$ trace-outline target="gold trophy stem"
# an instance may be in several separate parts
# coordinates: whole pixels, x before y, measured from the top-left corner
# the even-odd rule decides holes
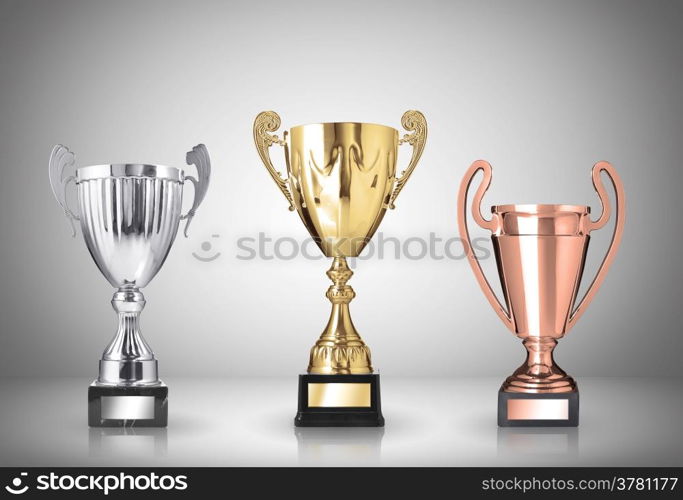
[[[361,338],[354,326],[350,315],[349,304],[355,295],[352,287],[346,284],[353,274],[346,261],[345,256],[334,257],[332,265],[327,272],[328,277],[334,282],[327,291],[326,296],[332,303],[332,309],[328,323],[321,336],[311,350],[308,373],[315,374],[365,374],[372,373],[370,351]]]

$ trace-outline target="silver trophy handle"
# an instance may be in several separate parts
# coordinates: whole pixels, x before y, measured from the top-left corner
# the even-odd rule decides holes
[[[193,204],[187,214],[181,216],[181,220],[187,220],[184,231],[185,237],[188,237],[188,230],[191,222],[199,206],[205,197],[208,187],[211,170],[211,166],[207,148],[204,144],[199,144],[186,154],[186,162],[188,165],[195,164],[198,175],[198,179],[191,176],[186,176],[185,179],[191,181],[194,186],[194,199]]]
[[[75,175],[70,175],[64,178],[64,168],[73,166],[75,162],[75,156],[69,149],[62,145],[55,145],[50,156],[49,163],[49,176],[52,190],[55,197],[62,208],[71,225],[72,231],[72,237],[76,237],[76,230],[74,222],[81,220],[68,206],[66,198],[66,190],[70,182],[75,182]]]

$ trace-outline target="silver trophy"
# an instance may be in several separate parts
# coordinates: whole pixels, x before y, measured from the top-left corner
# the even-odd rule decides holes
[[[202,143],[187,153],[186,164],[196,166],[198,177],[186,176],[181,168],[144,164],[115,164],[88,166],[74,169],[74,154],[62,145],[55,146],[49,159],[49,177],[54,194],[71,224],[74,237],[76,233],[74,221],[79,221],[87,247],[99,269],[116,289],[111,302],[118,315],[118,330],[105,350],[99,363],[99,376],[88,388],[88,420],[91,427],[134,426],[162,427],[167,425],[167,387],[158,377],[157,361],[152,350],[142,336],[139,326],[139,318],[146,302],[140,290],[156,275],[166,258],[177,233],[180,221],[186,220],[185,237],[191,221],[207,190],[210,176],[210,161],[206,147]],[[187,180],[194,184],[194,202],[187,214],[181,215],[183,185]],[[66,189],[72,181],[77,187],[78,209],[72,211],[67,202]]]

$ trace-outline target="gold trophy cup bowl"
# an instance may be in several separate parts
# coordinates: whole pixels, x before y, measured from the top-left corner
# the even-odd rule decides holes
[[[290,210],[296,210],[310,234],[325,256],[334,259],[327,274],[333,283],[325,294],[333,305],[329,320],[322,334],[311,350],[307,374],[299,376],[299,410],[294,423],[298,426],[382,426],[384,421],[381,413],[379,391],[379,375],[373,371],[370,351],[359,335],[351,319],[349,304],[356,294],[347,283],[353,274],[346,261],[346,257],[357,257],[375,233],[388,208],[394,208],[395,200],[415,168],[424,148],[427,132],[426,120],[420,111],[408,111],[403,115],[402,126],[411,133],[399,137],[398,130],[384,125],[350,122],[322,123],[296,126],[284,132],[282,139],[272,133],[280,128],[280,118],[274,111],[259,113],[254,122],[254,139],[258,153],[271,176],[287,199]],[[396,173],[398,146],[405,143],[413,145],[413,152],[409,165],[399,178]],[[288,175],[286,179],[274,168],[268,149],[274,145],[283,146]]]

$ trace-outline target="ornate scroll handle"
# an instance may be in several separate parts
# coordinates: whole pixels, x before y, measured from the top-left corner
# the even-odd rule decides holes
[[[411,175],[417,164],[422,154],[425,144],[427,136],[427,123],[423,114],[419,111],[413,110],[409,110],[404,113],[401,120],[403,128],[409,131],[415,131],[411,134],[405,134],[399,141],[399,145],[407,143],[413,146],[413,153],[409,165],[397,180],[389,201],[389,208],[394,209],[396,199]]]
[[[75,182],[75,175],[70,175],[64,178],[64,171],[66,167],[72,167],[75,162],[75,156],[69,149],[62,145],[55,145],[51,153],[49,161],[49,177],[52,190],[55,197],[62,208],[71,225],[72,231],[72,237],[76,237],[76,230],[74,222],[81,219],[68,206],[66,195],[66,190],[70,182]]]
[[[280,126],[281,120],[278,114],[273,111],[265,111],[258,114],[254,121],[253,130],[253,134],[256,148],[261,159],[266,168],[273,179],[286,198],[289,203],[289,211],[295,210],[293,199],[288,187],[288,179],[282,177],[279,171],[276,170],[270,158],[269,151],[270,146],[276,144],[286,147],[286,140],[282,140],[276,135],[270,134],[267,132],[275,132]],[[286,131],[283,135],[286,139]]]
[[[596,221],[589,221],[587,232],[602,228],[610,218],[611,210],[610,202],[601,178],[603,170],[609,177],[615,191],[616,199],[616,217],[615,226],[609,248],[596,274],[587,291],[569,318],[568,327],[571,328],[581,316],[594,297],[601,285],[614,259],[622,238],[625,221],[625,195],[622,181],[614,168],[610,163],[603,161],[595,164],[592,170],[592,177],[593,185],[598,194],[602,207],[602,213]]]
[[[188,238],[188,230],[191,222],[199,206],[202,202],[206,194],[208,187],[210,178],[211,168],[210,160],[207,148],[204,144],[199,144],[186,154],[186,162],[188,165],[195,164],[198,175],[198,179],[191,176],[185,176],[185,180],[193,183],[194,187],[194,197],[193,204],[188,213],[180,217],[181,220],[186,220],[184,231],[184,236]]]
[[[471,209],[472,215],[476,223],[483,228],[495,233],[499,228],[499,221],[495,214],[491,220],[485,220],[480,211],[481,202],[483,197],[490,185],[492,177],[492,167],[487,161],[479,160],[472,164],[461,181],[458,197],[458,225],[463,247],[469,263],[485,296],[499,317],[510,330],[514,332],[514,324],[510,315],[497,297],[485,275],[473,250],[467,225],[467,194],[473,179],[480,169],[484,175],[482,181],[474,197]]]

